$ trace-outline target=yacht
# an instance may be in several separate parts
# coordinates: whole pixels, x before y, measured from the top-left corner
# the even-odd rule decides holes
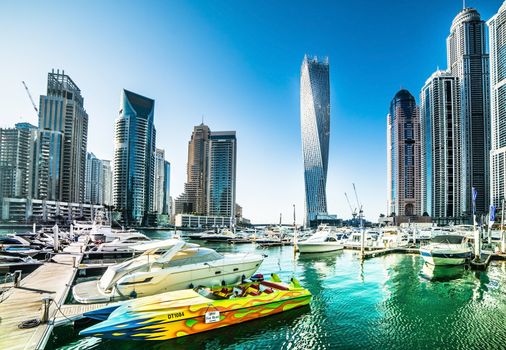
[[[207,242],[228,242],[228,240],[232,239],[237,238],[237,235],[235,234],[230,230],[226,228],[227,229],[223,229],[218,232],[205,233],[200,236],[200,240],[204,240]]]
[[[134,252],[133,246],[144,243],[151,242],[151,239],[145,235],[138,232],[133,232],[128,234],[124,234],[122,237],[117,238],[111,242],[102,243],[97,247],[96,251],[101,252]]]
[[[420,247],[420,254],[426,263],[434,265],[461,265],[471,258],[472,254],[472,246],[467,242],[467,238],[465,236],[457,235],[440,235],[433,238],[430,244]]]
[[[326,226],[320,226],[316,232],[311,236],[305,240],[298,242],[297,246],[300,253],[316,253],[329,252],[343,249],[345,240],[344,234],[337,234],[334,228],[324,225]]]
[[[99,280],[84,282],[73,287],[73,296],[76,301],[82,303],[96,303],[145,296],[202,285],[207,286],[236,284],[254,274],[264,259],[262,255],[248,253],[244,254],[220,254],[214,250],[197,245],[174,239],[154,242],[132,247],[136,250],[145,251],[142,255],[124,262],[110,266]],[[164,249],[164,253],[159,252]]]

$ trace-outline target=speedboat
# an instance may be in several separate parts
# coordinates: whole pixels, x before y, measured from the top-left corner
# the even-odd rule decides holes
[[[343,236],[345,234],[337,234],[335,230],[331,227],[325,226],[320,228],[311,236],[307,239],[303,241],[298,242],[297,245],[300,253],[318,253],[334,251],[343,249],[345,240]]]
[[[420,254],[427,264],[437,265],[461,265],[471,258],[472,254],[472,249],[465,236],[457,235],[441,235],[433,238],[430,244],[420,247]]]
[[[183,289],[194,286],[203,285],[207,286],[238,283],[254,274],[264,259],[263,255],[251,254],[220,254],[214,250],[197,245],[174,239],[133,246],[135,251],[145,251],[142,255],[108,267],[105,273],[98,281],[94,280],[80,283],[73,287],[73,296],[76,301],[82,303],[94,303],[128,299],[134,297],[148,296],[168,291]]]
[[[24,273],[31,272],[37,268],[42,265],[42,262],[36,260],[29,256],[24,256],[19,254],[12,253],[0,252],[0,273],[12,272],[20,270]]]
[[[102,243],[95,249],[99,252],[132,252],[134,251],[132,247],[139,244],[144,243],[151,242],[150,238],[143,234],[138,232],[134,232],[130,233],[126,233],[121,237],[115,239],[111,242]]]
[[[190,335],[236,324],[279,313],[304,306],[309,304],[311,297],[311,293],[302,287],[294,277],[289,284],[283,282],[274,274],[271,280],[243,283],[237,286],[218,286],[209,288],[200,286],[196,288],[176,291],[128,301],[120,305],[110,306],[83,314],[89,318],[103,321],[81,331],[80,335],[91,336],[110,339],[135,340],[165,340]]]

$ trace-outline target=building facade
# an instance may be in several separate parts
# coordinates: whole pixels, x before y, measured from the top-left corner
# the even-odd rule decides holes
[[[314,224],[318,215],[327,215],[326,185],[328,164],[330,128],[330,94],[329,67],[328,58],[321,62],[315,57],[311,59],[305,56],[301,67],[300,88],[300,108],[302,149],[304,164],[305,196],[305,225],[310,226]]]
[[[102,160],[98,159],[93,153],[87,153],[86,163],[85,194],[84,202],[94,204],[103,204],[104,200],[104,169]]]
[[[113,205],[112,196],[112,189],[113,177],[111,165],[111,161],[109,160],[102,160],[103,172],[103,204],[108,206],[112,206]]]
[[[114,154],[113,199],[114,208],[121,213],[123,221],[129,225],[140,225],[144,224],[153,206],[154,188],[155,144],[156,133],[154,125],[154,100],[123,89],[122,94],[119,116],[115,121]]]
[[[28,123],[17,123],[14,128],[0,128],[0,198],[12,197],[13,198],[32,198],[32,161],[36,131],[36,127]]]
[[[426,213],[434,218],[456,218],[462,216],[462,163],[462,131],[461,124],[459,79],[447,71],[436,71],[426,82],[421,91],[420,100],[421,158],[421,168],[422,212]]]
[[[497,13],[487,22],[489,29],[490,67],[491,101],[491,142],[490,165],[491,182],[490,191],[491,195],[490,200],[492,204],[498,207],[502,207],[502,202],[506,197],[506,94],[506,1],[499,9]]]
[[[36,132],[34,147],[35,147],[33,166],[33,175],[32,188],[33,198],[45,200],[57,201],[61,198],[62,188],[62,182],[61,163],[63,155],[63,148],[64,138],[63,133],[59,131],[45,130],[39,128]]]
[[[181,213],[205,215],[207,208],[206,202],[207,158],[207,144],[209,140],[210,130],[207,125],[202,124],[195,126],[188,146],[187,180],[184,186],[184,191],[175,201],[175,214]]]
[[[418,216],[422,215],[421,206],[421,165],[420,128],[419,111],[414,98],[407,90],[401,89],[394,97],[391,103],[387,126],[387,136],[388,174],[387,173],[389,183],[388,190],[388,197],[389,215],[394,214],[398,216]]]
[[[206,214],[212,216],[235,217],[236,185],[237,140],[235,131],[223,131],[221,132],[211,132],[208,144],[207,187],[206,185],[207,199],[207,207]]]
[[[485,23],[481,18],[479,13],[474,8],[464,8],[453,20],[447,40],[447,57],[448,69],[452,75],[458,78],[460,94],[460,100],[462,147],[462,162],[461,211],[470,215],[472,211],[472,187],[476,188],[478,193],[476,201],[476,209],[478,213],[488,212],[489,198],[490,119],[489,78],[489,56],[487,52],[485,34]]]
[[[85,193],[86,153],[87,148],[88,116],[83,106],[84,101],[80,90],[67,74],[53,71],[48,74],[47,94],[40,97],[39,120],[39,129],[42,133],[46,131],[62,133],[61,150],[58,160],[51,165],[59,167],[52,172],[58,173],[60,183],[58,197],[53,198],[65,202],[83,202]],[[59,141],[56,134],[41,135],[41,139],[53,138],[50,149],[57,149]],[[36,151],[43,152],[44,146]],[[54,153],[50,155],[54,158],[58,154]],[[44,158],[44,155],[39,155],[39,158]],[[58,190],[51,194],[55,195]],[[43,181],[43,177],[38,180]]]

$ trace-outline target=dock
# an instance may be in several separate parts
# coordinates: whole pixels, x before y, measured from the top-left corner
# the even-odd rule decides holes
[[[60,253],[53,256],[51,260],[45,263],[21,281],[18,286],[8,289],[0,298],[0,345],[0,349],[44,349],[54,326],[53,321],[60,312],[59,310],[66,298],[78,270],[77,266],[83,258],[82,249],[82,243],[73,243],[66,253]],[[18,328],[23,322],[41,319],[44,308],[42,298],[49,297],[53,300],[48,310],[48,315],[49,322],[38,324],[34,321],[34,328]]]
[[[363,258],[366,259],[390,254],[394,253],[415,254],[419,254],[419,248],[403,247],[393,247],[395,248],[390,248],[374,250],[365,252]]]

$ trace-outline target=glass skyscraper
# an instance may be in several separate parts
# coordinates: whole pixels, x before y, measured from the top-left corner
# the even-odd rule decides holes
[[[236,182],[236,168],[237,140],[235,131],[223,131],[221,132],[211,132],[207,145],[208,149],[207,190],[207,215],[235,218]]]
[[[316,221],[318,215],[327,215],[326,184],[328,165],[330,128],[330,96],[329,67],[328,58],[321,62],[315,57],[311,59],[305,56],[301,67],[300,90],[300,107],[302,146],[304,165],[305,195],[305,226],[312,226]]]
[[[421,143],[422,147],[422,210],[434,218],[455,218],[461,216],[462,190],[462,138],[459,82],[457,77],[453,76],[450,72],[438,70],[427,80],[420,94]]]
[[[391,102],[387,128],[388,197],[389,215],[394,214],[398,216],[417,216],[421,215],[420,156],[420,135],[419,112],[414,98],[409,91],[402,89],[394,96]]]
[[[121,100],[120,112],[115,124],[113,199],[115,209],[122,213],[123,219],[127,224],[140,225],[147,221],[147,216],[151,211],[154,198],[154,179],[155,145],[156,132],[154,126],[154,100],[123,89]]]
[[[47,199],[58,200],[66,202],[83,202],[85,193],[86,153],[87,149],[88,115],[84,108],[84,101],[80,90],[71,78],[62,71],[53,71],[48,74],[47,92],[46,96],[40,96],[39,129],[43,132],[48,131],[60,133],[63,138],[61,155],[57,153],[52,153],[50,163],[59,169],[51,169],[52,174],[58,174],[60,185],[48,185],[52,187],[58,186],[60,191],[50,191]],[[59,142],[57,134],[41,135],[45,142],[51,139],[56,143],[48,147],[55,150]],[[39,158],[44,158],[44,155],[39,155]],[[58,193],[57,198],[52,197]],[[59,155],[59,159],[53,158]],[[38,152],[43,150],[38,148]]]
[[[489,29],[490,63],[491,105],[491,184],[491,204],[502,208],[502,201],[506,196],[506,93],[506,2],[504,2],[495,15],[487,22]]]
[[[488,212],[489,199],[489,172],[490,142],[489,57],[487,52],[485,34],[485,23],[481,18],[479,13],[474,8],[464,8],[453,20],[447,42],[447,55],[448,69],[452,75],[458,78],[460,97],[460,103],[462,138],[462,167],[461,206],[460,211],[470,216],[472,209],[472,187],[476,188],[478,195],[476,201],[476,209],[478,213]]]

